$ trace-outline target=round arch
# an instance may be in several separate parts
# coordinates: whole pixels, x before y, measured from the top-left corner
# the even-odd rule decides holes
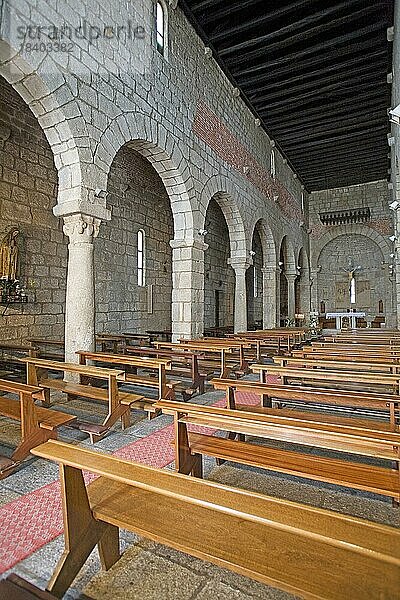
[[[272,230],[265,219],[261,217],[254,224],[252,228],[252,239],[256,230],[259,233],[261,240],[263,252],[263,267],[276,267],[277,265],[278,259],[276,251],[276,243],[273,235]]]
[[[205,228],[205,221],[208,206],[212,198],[216,201],[221,209],[225,219],[228,228],[232,258],[239,257],[247,257],[247,248],[251,248],[251,239],[247,238],[243,219],[236,200],[236,191],[232,183],[228,180],[219,175],[210,178],[202,190],[200,199],[202,214],[202,227]]]
[[[170,200],[174,221],[175,239],[180,240],[189,238],[194,239],[194,188],[186,162],[178,147],[162,125],[150,117],[142,113],[131,111],[118,116],[110,124],[101,137],[95,149],[94,160],[100,185],[103,189],[107,189],[108,176],[114,157],[121,148],[127,144],[138,152],[150,162],[162,180]]]
[[[51,92],[50,89],[57,90],[64,89],[70,97],[70,101],[80,113],[72,93],[64,76],[53,62],[51,66],[51,85],[46,83],[46,74],[40,74],[11,47],[3,38],[0,42],[0,73],[13,88],[22,98],[38,121],[46,137],[53,154],[58,176],[58,204],[82,199],[82,174],[78,148],[69,124],[57,100],[56,92]]]
[[[323,249],[328,243],[341,236],[354,234],[364,236],[377,244],[381,251],[386,262],[389,262],[390,258],[390,254],[392,251],[391,246],[384,236],[383,236],[373,229],[365,225],[357,224],[345,225],[335,226],[334,230],[330,230],[323,234],[313,245],[312,252],[311,267],[313,271],[317,271],[319,257]]]

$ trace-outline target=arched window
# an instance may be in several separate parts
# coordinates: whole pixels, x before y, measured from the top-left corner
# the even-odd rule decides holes
[[[142,287],[145,286],[145,234],[143,230],[139,230],[137,234],[137,276],[138,286]]]
[[[157,2],[156,9],[156,41],[157,49],[160,54],[164,56],[165,50],[166,34],[165,36],[166,30],[166,23],[164,6],[159,2]]]
[[[276,174],[275,158],[275,154],[273,149],[271,150],[270,163],[270,170],[272,178],[275,178]]]

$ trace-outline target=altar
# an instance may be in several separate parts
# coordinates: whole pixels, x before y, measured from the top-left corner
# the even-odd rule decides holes
[[[336,329],[341,330],[343,327],[343,321],[346,320],[345,323],[348,321],[349,327],[352,329],[356,329],[356,318],[366,317],[366,312],[333,312],[331,313],[326,313],[326,318],[336,318]]]

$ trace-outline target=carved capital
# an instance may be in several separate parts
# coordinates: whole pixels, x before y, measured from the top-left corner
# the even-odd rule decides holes
[[[64,217],[64,224],[63,228],[64,234],[68,236],[70,244],[89,243],[93,243],[93,240],[98,236],[101,220],[81,213],[70,215]]]

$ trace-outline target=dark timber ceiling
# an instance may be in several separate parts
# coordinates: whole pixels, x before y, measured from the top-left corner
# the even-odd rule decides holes
[[[387,41],[386,29],[393,24],[393,0],[190,0],[181,0],[183,10],[206,44],[213,49],[215,57],[234,85],[240,88],[245,99],[262,121],[270,137],[275,140],[309,191],[350,185],[387,177],[389,147],[387,143],[388,124],[387,109],[390,105],[390,87],[387,83],[387,73],[391,71],[391,45]]]

